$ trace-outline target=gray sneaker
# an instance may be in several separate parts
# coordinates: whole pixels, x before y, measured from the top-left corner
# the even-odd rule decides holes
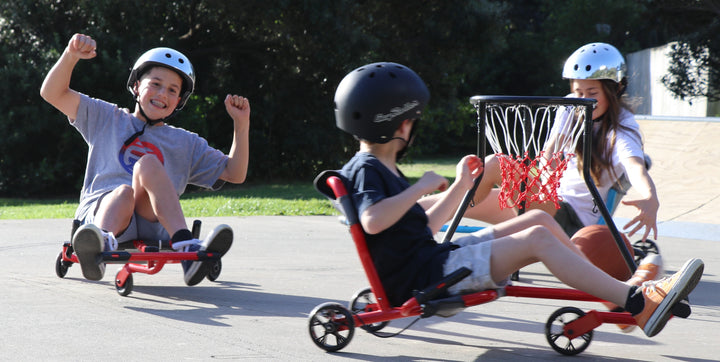
[[[223,256],[231,247],[233,239],[233,234],[232,229],[228,226],[223,224],[216,227],[202,242],[189,245],[188,251],[195,252],[199,251],[217,253]],[[201,282],[209,273],[215,260],[196,261],[198,260],[185,260],[181,262],[184,272],[184,277],[185,283],[189,286],[195,285]]]
[[[102,253],[105,246],[105,243],[102,231],[96,226],[92,224],[86,224],[78,228],[73,237],[72,244],[75,253],[80,264],[83,275],[86,279],[93,280],[100,280],[104,277],[105,265],[102,258]]]

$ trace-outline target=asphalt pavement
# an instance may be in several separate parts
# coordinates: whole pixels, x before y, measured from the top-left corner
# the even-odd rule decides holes
[[[483,305],[471,307],[450,318],[435,317],[423,319],[397,337],[382,339],[358,329],[346,348],[336,353],[327,353],[315,346],[308,333],[308,314],[317,305],[326,302],[348,303],[354,293],[368,285],[346,228],[333,216],[204,218],[202,237],[218,224],[229,224],[235,232],[234,246],[223,259],[223,269],[216,282],[204,281],[195,287],[184,286],[180,264],[168,264],[157,275],[134,274],[134,289],[128,297],[117,294],[112,279],[120,265],[109,265],[102,281],[83,280],[78,264],[71,267],[64,279],[55,275],[55,259],[70,234],[71,220],[1,220],[0,263],[1,347],[3,360],[234,360],[313,361],[336,360],[401,361],[554,360],[560,357],[545,341],[544,326],[549,316],[559,307],[572,306],[587,310],[603,307],[596,303],[505,297]],[[693,312],[689,319],[673,318],[658,336],[649,339],[639,330],[624,335],[615,325],[606,324],[596,328],[590,346],[579,356],[588,361],[717,361],[720,337],[720,258],[717,241],[665,237],[657,240],[668,274],[678,269],[688,257],[701,257],[706,263],[704,277],[691,296]],[[563,287],[540,263],[522,269],[520,285]],[[396,333],[414,319],[403,319],[391,322],[383,331]]]

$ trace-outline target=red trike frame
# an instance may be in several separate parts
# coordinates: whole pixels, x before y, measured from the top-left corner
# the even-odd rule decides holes
[[[152,275],[158,273],[167,264],[176,264],[182,261],[215,260],[213,267],[207,278],[212,281],[216,280],[221,270],[221,255],[213,252],[182,252],[172,251],[169,241],[156,241],[152,242],[139,240],[120,243],[118,250],[102,253],[103,261],[107,264],[124,264],[116,274],[114,282],[117,292],[123,296],[129,295],[133,287],[133,273],[140,273]],[[79,262],[73,251],[71,242],[64,242],[63,247],[56,261],[56,275],[62,279],[71,265]],[[198,219],[193,222],[192,234],[194,238],[199,238],[201,223]],[[71,240],[80,224],[79,220],[74,220],[71,235]],[[126,251],[131,249],[138,251],[134,252]]]

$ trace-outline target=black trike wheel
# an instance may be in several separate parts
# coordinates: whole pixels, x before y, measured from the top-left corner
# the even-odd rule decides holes
[[[221,259],[219,259],[211,263],[210,268],[210,269],[208,273],[207,278],[209,281],[213,281],[217,280],[222,270],[222,264]]]
[[[58,256],[56,260],[55,267],[56,275],[60,278],[64,278],[65,274],[66,275],[69,268],[72,264],[72,262],[63,261],[63,252],[61,251]]]
[[[350,303],[349,308],[353,314],[357,314],[365,312],[370,312],[379,309],[375,296],[370,287],[365,289],[358,291],[353,297]],[[362,325],[359,327],[371,333],[379,331],[388,325],[388,321],[371,324]]]
[[[571,322],[585,315],[583,311],[574,307],[565,307],[557,310],[550,316],[546,324],[545,331],[546,338],[548,342],[554,350],[564,355],[575,355],[584,351],[589,345],[593,336],[593,329],[579,337],[570,340],[565,334],[564,327]]]
[[[133,287],[133,276],[132,274],[128,274],[126,279],[124,285],[120,286],[119,284],[120,282],[118,276],[121,272],[119,271],[115,279],[115,285],[117,293],[121,296],[125,296],[129,295],[132,291]]]
[[[646,255],[653,254],[660,254],[659,249],[656,243],[649,239],[643,240],[638,240],[633,244],[633,248],[643,253],[641,257],[641,255],[637,255],[636,260],[636,264],[638,264],[642,258],[642,256],[648,256]]]
[[[328,302],[317,306],[310,314],[309,319],[309,334],[314,343],[319,347],[329,352],[337,351],[349,344],[354,334],[354,322],[353,317],[349,310],[343,306],[337,303]]]

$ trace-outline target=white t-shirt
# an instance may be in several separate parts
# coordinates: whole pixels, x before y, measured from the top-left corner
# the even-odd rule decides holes
[[[618,129],[615,146],[611,156],[611,162],[616,178],[612,178],[608,171],[602,175],[600,182],[596,185],[601,196],[605,202],[609,190],[621,175],[625,173],[625,166],[630,157],[644,158],[639,126],[631,112],[622,108],[620,114],[620,125],[630,129]],[[584,225],[596,224],[601,216],[600,211],[595,207],[592,196],[585,183],[577,164],[577,157],[573,157],[568,163],[567,167],[562,176],[558,190],[558,195],[573,208]],[[567,121],[566,117],[555,122],[562,122]],[[610,141],[613,131],[607,135]],[[562,116],[562,112],[558,112],[558,116]],[[596,123],[595,130],[600,126]],[[574,153],[574,149],[569,152]]]
[[[154,153],[163,164],[178,195],[182,194],[188,184],[209,188],[213,188],[219,177],[225,168],[228,158],[224,153],[209,146],[206,140],[192,132],[165,124],[161,126],[146,126],[144,133],[127,146],[123,143],[132,135],[143,128],[144,122],[134,116],[127,110],[102,100],[82,95],[76,119],[69,121],[82,135],[89,147],[86,171],[80,198],[80,204],[76,212],[75,218],[82,220],[99,197],[123,184],[131,185],[133,165],[142,155]]]

